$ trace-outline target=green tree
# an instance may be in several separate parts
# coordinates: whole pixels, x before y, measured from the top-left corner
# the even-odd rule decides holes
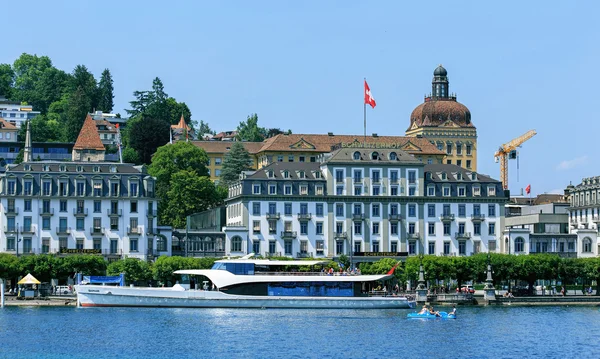
[[[217,205],[220,201],[214,184],[209,177],[199,177],[195,171],[182,170],[177,172],[172,176],[169,190],[166,195],[167,201],[162,208],[162,212],[160,215],[161,223],[173,226],[175,228],[184,228],[186,224],[186,217],[194,213],[204,211]]]
[[[13,63],[13,69],[15,76],[15,81],[12,95],[12,99],[18,101],[26,101],[37,109],[41,107],[41,97],[38,92],[37,85],[38,80],[41,78],[45,70],[52,68],[52,63],[49,57],[45,56],[38,57],[37,55],[32,55],[24,53]]]
[[[82,87],[78,87],[75,92],[68,97],[68,103],[65,115],[66,128],[65,128],[67,141],[71,142],[75,142],[78,136],[87,115],[91,110],[92,100],[86,93]]]
[[[18,153],[13,162],[15,164],[19,164],[23,162],[24,156],[24,150],[25,149],[21,148]]]
[[[60,268],[56,269],[57,273],[61,273],[57,277],[59,278],[64,276],[73,277],[76,273],[80,273],[83,275],[105,275],[107,264],[103,257],[95,255],[74,255],[72,256],[64,257],[60,263]]]
[[[37,142],[59,142],[63,140],[63,134],[61,125],[55,118],[59,117],[51,113],[47,115],[39,115],[30,120],[29,123],[32,141]],[[27,126],[21,126],[18,135],[20,139],[26,139],[26,134]]]
[[[110,113],[113,109],[114,104],[113,102],[114,96],[113,92],[114,90],[113,85],[113,81],[112,76],[109,69],[105,69],[102,73],[101,78],[99,82],[98,89],[98,107],[97,109],[106,113]]]
[[[14,82],[15,74],[10,64],[0,64],[0,96],[3,96],[8,99],[11,98],[12,89]]]
[[[198,135],[202,135],[209,134],[215,135],[217,133],[211,129],[208,123],[205,122],[201,120],[199,124],[198,125]]]
[[[52,103],[59,101],[67,94],[69,93],[69,88],[68,86],[71,81],[71,76],[63,71],[52,67],[45,69],[41,76],[37,81],[35,85],[35,91],[36,97],[31,99],[26,99],[34,108],[34,109],[43,112],[41,114],[50,113],[50,107]]]
[[[122,155],[124,164],[125,163],[129,163],[140,164],[139,156],[135,149],[131,148],[132,147],[128,147],[124,149]]]
[[[90,109],[87,111],[90,112],[97,107],[98,103],[98,85],[92,73],[88,70],[86,66],[82,65],[77,65],[73,71],[71,79],[69,83],[69,92],[72,93],[78,90],[82,91],[84,97],[89,100],[90,105]]]
[[[7,279],[16,278],[21,272],[19,264],[19,259],[15,256],[11,254],[5,253],[0,253],[0,279]]]
[[[151,103],[151,91],[134,91],[133,96],[134,94],[135,100],[130,101],[131,109],[127,109],[125,110],[130,117],[131,118],[136,118],[144,114]]]
[[[120,273],[125,273],[125,279],[126,283],[142,284],[146,285],[148,281],[152,279],[152,272],[148,262],[135,258],[126,258],[110,263],[107,268],[107,275],[113,276],[120,275]]]
[[[159,147],[152,158],[152,162],[148,168],[149,174],[157,178],[156,189],[157,195],[161,201],[166,198],[166,194],[170,188],[171,179],[174,174],[181,170],[193,171],[198,176],[208,176],[208,171],[206,167],[208,160],[208,156],[204,150],[188,142],[179,141],[175,143]]]
[[[257,114],[253,114],[248,116],[246,121],[239,124],[237,128],[237,136],[238,140],[244,141],[255,142],[260,142],[264,140],[267,134],[265,129],[258,126],[258,118]]]
[[[600,295],[600,258],[596,257],[586,258],[581,260],[582,264],[582,273],[588,280],[596,282],[596,296]]]
[[[145,117],[141,119],[132,121],[132,123],[128,124],[128,146],[132,147],[139,155],[141,163],[150,164],[153,155],[159,147],[168,143],[170,139],[170,125],[166,122],[162,120],[150,117]]]
[[[182,114],[186,123],[191,126],[192,124],[191,118],[192,114],[189,108],[185,102],[177,102],[175,98],[170,97],[165,100],[165,104],[166,118],[170,124],[177,124],[180,120]]]
[[[231,147],[229,152],[226,153],[222,166],[220,182],[227,186],[239,180],[239,176],[241,172],[251,170],[251,165],[252,161],[249,153],[241,142],[234,142]]]

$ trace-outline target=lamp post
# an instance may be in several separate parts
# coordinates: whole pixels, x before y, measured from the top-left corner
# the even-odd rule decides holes
[[[426,283],[424,277],[425,274],[422,261],[423,260],[423,256],[421,253],[419,256],[420,263],[419,272],[418,284],[416,288],[416,301],[419,302],[426,302],[427,300],[427,292]]]
[[[495,288],[493,284],[493,278],[492,276],[493,272],[491,262],[491,256],[489,252],[488,251],[487,258],[487,272],[486,283],[484,287],[484,300],[488,302],[496,299],[495,290]]]

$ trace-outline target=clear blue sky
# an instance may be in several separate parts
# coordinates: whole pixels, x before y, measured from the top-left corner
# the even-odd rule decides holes
[[[582,177],[600,175],[598,156],[599,114],[593,111],[598,101],[599,35],[597,21],[600,5],[594,1],[551,2],[543,1],[274,1],[33,1],[26,6],[15,0],[3,3],[1,11],[15,19],[3,32],[5,40],[0,63],[12,63],[22,52],[49,56],[57,67],[69,72],[78,64],[85,64],[98,79],[102,70],[109,67],[115,82],[115,111],[123,113],[135,90],[150,89],[153,77],[162,78],[167,94],[187,103],[196,121],[205,120],[217,131],[233,129],[250,114],[258,113],[260,126],[290,129],[295,133],[361,134],[363,130],[362,79],[366,76],[378,107],[368,110],[368,134],[403,135],[409,123],[409,115],[430,90],[433,69],[440,63],[447,68],[451,89],[470,110],[479,135],[479,171],[499,179],[499,166],[493,160],[493,152],[503,143],[533,128],[539,133],[521,148],[519,178],[517,182],[516,160],[511,163],[509,175],[512,194],[531,183],[533,194],[562,191],[569,182],[579,183]]]

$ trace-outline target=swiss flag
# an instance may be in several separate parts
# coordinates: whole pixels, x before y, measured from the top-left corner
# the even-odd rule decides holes
[[[531,190],[531,186],[530,184],[525,188],[526,194],[530,194]]]
[[[376,105],[376,102],[372,96],[371,93],[370,89],[365,79],[364,84],[364,103],[367,104],[369,104],[373,109]]]

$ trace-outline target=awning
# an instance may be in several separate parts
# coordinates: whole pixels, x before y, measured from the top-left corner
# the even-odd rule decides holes
[[[40,284],[42,283],[30,274],[28,274],[17,283],[19,284]]]

